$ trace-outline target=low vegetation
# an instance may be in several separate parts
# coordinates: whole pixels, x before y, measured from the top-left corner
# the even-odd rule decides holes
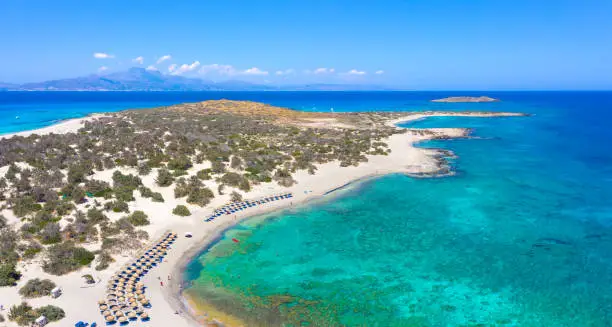
[[[191,213],[187,207],[183,205],[178,205],[173,209],[172,213],[175,215],[180,216],[190,216],[191,214]]]
[[[42,279],[35,278],[28,281],[19,291],[20,295],[26,298],[35,298],[50,295],[51,291],[56,287],[55,283],[48,279]]]
[[[84,266],[88,265],[94,260],[95,256],[93,253],[84,248],[75,246],[74,244],[70,242],[55,245],[47,249],[47,254],[46,259],[43,264],[43,270],[48,273],[54,275],[62,275],[76,270]]]
[[[36,309],[32,307],[25,302],[23,302],[19,305],[11,306],[8,315],[9,320],[13,321],[21,326],[28,326],[32,325],[39,316],[45,316],[47,320],[51,322],[58,321],[64,318],[65,314],[64,310],[58,307],[51,305],[44,306]]]

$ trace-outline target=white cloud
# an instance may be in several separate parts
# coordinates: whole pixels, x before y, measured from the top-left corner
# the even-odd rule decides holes
[[[269,72],[256,67],[253,67],[242,71],[237,69],[231,65],[219,64],[210,64],[206,65],[202,65],[200,69],[199,68],[199,73],[203,75],[212,74],[223,75],[227,76],[244,75],[253,75],[262,76],[269,75]],[[197,64],[196,69],[200,62],[196,62]],[[285,73],[289,72],[291,70],[286,70]]]
[[[177,64],[172,64],[168,66],[168,71],[171,73],[175,71],[177,67]]]
[[[269,74],[268,71],[263,71],[256,67],[252,67],[243,71],[242,74],[247,75],[267,75]]]
[[[384,74],[384,71],[382,70],[377,70],[375,73],[375,74],[380,75]]]
[[[158,59],[156,63],[159,64],[167,60],[170,60],[172,58],[171,55],[165,55],[159,58]]]
[[[287,69],[285,70],[280,70],[276,71],[276,73],[275,74],[279,76],[285,75],[289,75],[294,73],[296,71],[293,69]]]
[[[365,75],[366,73],[365,71],[361,71],[354,69],[353,69],[348,72],[347,73],[347,74],[352,75]]]
[[[314,74],[333,74],[335,71],[335,69],[333,68],[318,68],[313,71]]]
[[[174,64],[169,67],[169,71],[174,75],[178,75],[196,70],[201,65],[199,61],[196,61],[191,64],[184,64],[177,68],[175,64]],[[170,70],[170,67],[172,67],[172,70]]]
[[[233,66],[229,65],[219,64],[210,64],[208,65],[204,65],[200,67],[199,73],[202,74],[216,73],[220,75],[233,75],[238,74],[236,70]]]
[[[132,58],[132,62],[140,64],[143,64],[144,60],[145,59],[141,56],[137,57],[133,59]]]
[[[99,59],[107,59],[114,58],[115,56],[110,54],[97,52],[93,54],[93,57]]]
[[[149,65],[146,69],[146,70],[151,71],[158,71],[158,70],[155,66],[151,65]]]
[[[98,72],[101,73],[109,69],[107,68],[109,67],[104,66],[102,66],[98,68]]]

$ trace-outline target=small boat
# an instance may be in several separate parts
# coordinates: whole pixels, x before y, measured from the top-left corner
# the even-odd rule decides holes
[[[232,238],[232,241],[235,243],[239,243],[239,240],[235,239],[237,238]]]

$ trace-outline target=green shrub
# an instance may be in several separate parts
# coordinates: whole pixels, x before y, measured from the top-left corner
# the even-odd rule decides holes
[[[165,202],[165,201],[161,193],[157,192],[156,192],[152,194],[151,198],[153,202]]]
[[[112,211],[117,213],[122,212],[129,213],[129,207],[127,203],[123,201],[118,200],[114,201],[105,203],[105,206],[106,210],[112,210]]]
[[[197,177],[202,180],[209,180],[213,177],[211,176],[212,170],[210,169],[205,169],[198,171],[196,174]]]
[[[40,241],[44,244],[52,244],[56,243],[61,242],[62,238],[60,226],[58,223],[50,223],[46,225],[45,226],[40,233]]]
[[[133,189],[129,187],[125,186],[120,186],[113,189],[116,199],[126,202],[134,201],[135,199],[133,193]]]
[[[26,302],[22,302],[19,306],[12,306],[9,311],[8,316],[9,320],[16,322],[19,326],[27,326],[32,324],[39,316],[38,312],[37,312],[30,306]]]
[[[11,208],[14,214],[18,217],[23,217],[33,212],[41,210],[42,206],[34,201],[34,199],[30,196],[22,196],[20,197],[9,199],[12,206]]]
[[[56,306],[50,305],[46,305],[35,310],[37,311],[39,315],[43,315],[44,316],[51,322],[58,321],[64,318],[65,314],[64,310]]]
[[[146,162],[144,163],[139,164],[138,169],[138,174],[142,176],[145,176],[149,174],[152,170],[151,166],[147,163]]]
[[[36,278],[34,279],[28,280],[26,284],[18,291],[20,295],[26,298],[35,298],[50,295],[51,290],[52,290],[56,287],[55,283],[48,279],[40,279]]]
[[[211,199],[215,197],[212,191],[208,188],[193,188],[189,190],[189,191],[187,199],[186,198],[187,203],[194,204],[201,206],[204,206],[210,203]]]
[[[180,156],[174,158],[169,161],[167,165],[168,169],[175,170],[186,170],[192,167],[192,163],[190,159],[188,157],[184,156]]]
[[[89,180],[85,183],[85,188],[86,192],[92,193],[94,197],[105,197],[110,194],[112,194],[112,189],[108,183],[106,182],[93,179]]]
[[[243,200],[242,195],[239,193],[235,191],[231,191],[233,192],[230,195],[231,201],[234,202],[239,202]]]
[[[86,284],[94,284],[95,282],[95,281],[94,277],[90,274],[89,274],[82,275],[82,278],[84,278]]]
[[[131,224],[135,226],[140,226],[149,225],[150,223],[148,219],[148,216],[142,211],[138,210],[133,212],[129,217],[128,215],[128,219]]]
[[[76,270],[90,263],[95,257],[93,253],[81,247],[77,247],[71,242],[67,242],[54,245],[47,249],[46,261],[43,264],[43,270],[48,273],[55,275],[62,275]]]
[[[171,185],[174,181],[174,176],[166,169],[159,169],[158,171],[158,175],[156,179],[156,184],[159,186],[166,187]]]
[[[87,211],[87,218],[89,219],[89,223],[94,224],[109,220],[107,219],[109,218],[105,216],[103,212],[95,208],[92,208]]]
[[[175,215],[182,216],[190,216],[191,214],[189,210],[186,206],[182,205],[178,205],[173,209],[172,213]]]
[[[187,171],[183,170],[178,169],[180,170],[174,170],[172,173],[172,175],[173,177],[177,177],[184,176],[188,174]]]
[[[113,174],[112,178],[113,180],[113,188],[126,188],[134,190],[139,186],[143,184],[140,178],[131,174],[125,175],[120,172],[121,171],[116,170]]]
[[[151,198],[153,191],[149,188],[143,185],[138,188],[138,190],[143,198]]]
[[[105,269],[109,267],[110,263],[114,262],[114,260],[112,256],[107,252],[106,251],[102,251],[99,256],[99,261],[98,265],[96,265],[95,269],[99,271]]]
[[[41,252],[43,248],[39,245],[36,243],[32,243],[24,250],[23,254],[23,258],[26,259],[31,259]]]
[[[16,270],[16,265],[13,263],[6,263],[4,264],[0,264],[0,286],[14,286],[21,276],[20,272]]]

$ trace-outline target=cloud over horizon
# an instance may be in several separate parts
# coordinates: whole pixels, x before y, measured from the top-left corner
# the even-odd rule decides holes
[[[368,74],[364,71],[360,71],[356,69],[352,69],[346,73],[349,75],[353,75],[362,76]]]
[[[110,59],[115,57],[114,55],[100,52],[97,52],[93,54],[93,57],[97,59]]]
[[[291,74],[295,73],[295,70],[290,68],[291,69],[281,70],[277,70],[275,74],[278,76],[290,75]]]
[[[137,57],[133,59],[132,58],[132,62],[140,64],[143,64],[144,62],[144,57],[140,56],[138,57]]]
[[[101,73],[109,69],[107,68],[109,67],[104,66],[102,66],[98,68],[98,72]]]
[[[269,73],[270,72],[266,71],[260,69],[256,67],[251,67],[253,68],[246,69],[246,70],[242,72],[242,74],[247,75],[268,75]]]
[[[172,75],[179,75],[185,73],[191,72],[196,70],[202,64],[198,61],[195,61],[191,64],[184,64],[177,68],[175,64],[174,64],[170,66],[174,66],[172,71],[171,72]]]
[[[322,67],[324,68],[318,68],[316,69],[311,73],[319,75],[324,74],[332,74],[336,71],[335,70],[334,68],[328,68]]]
[[[159,64],[167,60],[169,60],[173,57],[170,55],[165,55],[161,57],[155,62],[158,64]]]

